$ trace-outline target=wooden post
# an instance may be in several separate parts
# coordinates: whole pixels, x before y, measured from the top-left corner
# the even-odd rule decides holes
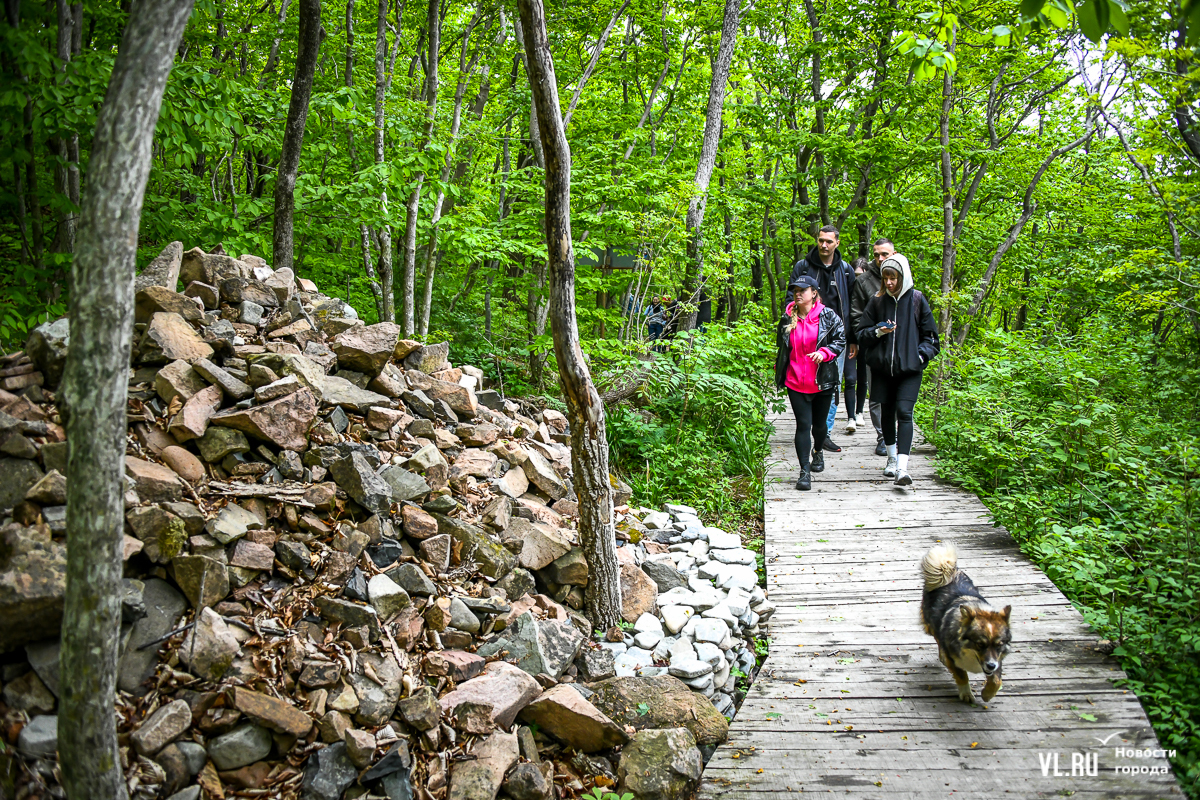
[[[127,388],[133,329],[135,259],[141,210],[151,163],[153,137],[166,82],[194,0],[143,0],[132,5],[93,139],[71,277],[71,341],[61,393],[69,450],[67,473],[67,577],[62,628],[60,703],[58,742],[63,787],[71,800],[124,798],[127,792],[117,745],[115,700],[120,622]]]
[[[561,116],[554,66],[547,39],[545,12],[542,0],[519,0],[518,5],[523,29],[528,72],[545,162],[545,225],[552,334],[562,389],[566,400],[571,431],[574,484],[578,496],[581,540],[590,571],[586,599],[592,623],[603,630],[619,622],[622,605],[613,516],[612,489],[609,476],[604,407],[593,383],[580,346],[575,309],[575,267],[571,233],[570,208],[571,157]]]

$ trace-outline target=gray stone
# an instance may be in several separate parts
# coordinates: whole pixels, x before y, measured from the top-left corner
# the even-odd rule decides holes
[[[571,544],[565,533],[548,525],[536,523],[520,518],[514,518],[506,529],[508,534],[522,541],[522,545],[519,557],[520,566],[528,570],[535,571],[546,567],[571,550]]]
[[[703,767],[701,753],[692,734],[686,728],[671,728],[660,730],[643,730],[638,732],[622,752],[618,768],[618,791],[631,793],[640,800],[673,800],[690,795],[698,787]]]
[[[542,570],[540,574],[552,582],[563,585],[586,586],[588,581],[589,570],[586,558],[581,548],[575,547]]]
[[[411,605],[409,594],[386,574],[374,575],[368,582],[367,588],[370,601],[382,619],[387,620],[403,609]]]
[[[473,746],[470,753],[475,759],[455,762],[452,766],[450,773],[448,800],[494,800],[500,789],[504,776],[518,760],[519,752],[516,735],[497,731]]]
[[[377,613],[373,607],[356,604],[350,601],[323,595],[314,599],[314,604],[322,617],[350,627],[367,626],[370,638],[374,642],[379,640],[382,633]]]
[[[247,437],[243,432],[230,428],[210,426],[198,440],[197,444],[202,458],[209,463],[219,463],[228,455],[248,452],[250,448]]]
[[[438,594],[435,586],[417,565],[410,563],[404,563],[389,571],[386,575],[409,595],[430,597]],[[426,543],[440,537],[432,537],[421,544],[423,551]],[[449,537],[445,537],[447,542]],[[440,570],[444,571],[445,567]]]
[[[407,355],[404,359],[405,370],[415,370],[427,374],[433,373],[449,367],[448,357],[449,353],[449,342],[444,342],[420,347]]]
[[[44,477],[43,472],[34,461],[21,458],[0,458],[0,475],[5,476],[0,482],[0,515],[11,509],[23,500],[27,492]]]
[[[364,508],[373,513],[389,513],[392,499],[390,486],[385,480],[375,473],[371,466],[359,452],[353,452],[347,456],[335,461],[330,468],[333,479],[347,494]]]
[[[528,453],[529,457],[522,466],[526,476],[532,484],[553,500],[561,499],[571,494],[571,490],[549,462],[536,450],[530,449]]]
[[[449,534],[454,540],[462,543],[462,558],[473,558],[479,564],[479,572],[485,576],[494,580],[502,579],[506,575],[517,565],[515,557],[501,545],[493,541],[484,530],[468,523],[439,514],[433,514],[438,523],[438,534]]]
[[[157,647],[140,648],[160,638],[175,628],[187,605],[183,596],[167,582],[156,578],[145,580],[143,599],[146,615],[133,624],[118,670],[117,685],[123,691],[134,693],[154,672],[158,659]]]
[[[732,533],[728,533],[720,529],[710,527],[704,529],[710,548],[715,549],[737,549],[743,547],[740,537],[736,534]]]
[[[396,707],[397,713],[403,718],[405,722],[421,731],[431,730],[438,725],[440,718],[440,709],[437,698],[431,687],[422,686],[415,689],[409,697],[399,701]]]
[[[0,652],[4,652],[44,638],[57,632],[61,623],[66,582],[66,547],[35,529],[11,524],[0,530],[0,621]],[[0,460],[0,475],[5,467],[4,460]]]
[[[193,369],[211,383],[220,387],[224,394],[237,400],[241,400],[251,397],[254,393],[252,388],[226,370],[205,358],[198,358],[192,364]]]
[[[615,659],[612,650],[584,645],[574,661],[580,679],[586,682],[593,682],[607,679],[615,676]]]
[[[706,675],[710,675],[713,671],[713,664],[697,659],[673,659],[668,670],[669,674],[686,681],[692,680]]]
[[[397,502],[402,502],[422,497],[429,493],[431,488],[423,476],[396,465],[390,465],[382,470],[379,475],[390,488],[392,501]]]
[[[392,656],[383,657],[365,652],[358,655],[358,671],[349,676],[350,683],[358,698],[360,704],[354,718],[362,725],[372,727],[384,724],[392,715],[400,695],[402,673]],[[379,683],[365,672],[365,665],[369,665]]]
[[[373,406],[387,406],[390,402],[388,397],[358,386],[343,377],[333,376],[320,376],[316,392],[324,406],[334,406],[364,414]]]
[[[193,776],[198,774],[203,769],[208,757],[204,747],[194,742],[183,741],[175,744],[183,755],[186,762],[188,773]]]
[[[496,587],[504,591],[506,596],[512,600],[518,599],[535,591],[536,585],[534,578],[528,571],[516,566],[508,575],[496,583]]]
[[[553,785],[548,781],[540,767],[534,763],[522,763],[516,765],[508,774],[504,781],[503,786],[504,793],[513,800],[551,800],[553,793]]]
[[[201,610],[196,624],[188,633],[179,651],[180,658],[187,664],[190,671],[194,674],[212,681],[218,681],[228,673],[239,650],[238,642],[222,618],[210,608],[206,607]]]
[[[749,549],[741,548],[736,549],[715,549],[710,551],[713,558],[723,563],[729,564],[752,565],[755,563],[755,553]]]
[[[26,646],[26,657],[34,671],[49,690],[56,698],[59,694],[59,687],[61,642],[58,638],[30,644]],[[123,604],[123,622],[125,608]]]
[[[136,277],[134,288],[135,294],[149,286],[160,286],[174,291],[178,283],[183,251],[182,243],[177,240],[168,244]]]
[[[32,715],[39,714],[51,714],[55,709],[56,701],[55,696],[42,681],[36,672],[30,671],[10,681],[3,688],[3,699],[10,709]]]
[[[450,611],[450,626],[468,633],[478,633],[481,627],[479,619],[465,604],[460,598],[454,596],[451,600]]]
[[[185,788],[169,796],[166,800],[202,800],[202,788],[197,784]]]
[[[139,754],[147,756],[153,755],[182,734],[191,726],[192,714],[190,706],[183,700],[176,700],[160,707],[131,735],[130,741]]]
[[[47,386],[54,387],[61,382],[70,341],[70,324],[68,318],[64,317],[57,320],[40,324],[31,332],[26,342],[25,351],[39,371],[43,374]]]
[[[478,654],[486,658],[495,652],[507,649],[510,659],[515,659],[518,667],[531,675],[546,674],[558,679],[578,655],[585,636],[569,621],[537,620],[527,611],[518,617],[511,631],[506,631],[504,637],[495,643],[479,648]]]
[[[20,751],[32,756],[53,756],[57,749],[57,716],[50,715],[34,716],[31,721],[21,729],[17,744]]]
[[[261,325],[265,312],[264,307],[250,300],[243,300],[239,306],[239,322],[245,324],[257,326]]]
[[[642,563],[641,568],[655,583],[659,592],[665,592],[677,587],[687,587],[687,579],[685,575],[675,568],[661,562],[653,561],[646,561]]]
[[[209,521],[206,527],[207,532],[222,545],[227,545],[245,536],[249,530],[262,528],[262,522],[251,512],[234,503],[230,503],[220,510],[215,518]]]
[[[264,759],[269,755],[273,742],[273,738],[269,730],[250,723],[243,723],[227,733],[210,739],[207,745],[207,754],[217,768],[223,771],[237,769]]]

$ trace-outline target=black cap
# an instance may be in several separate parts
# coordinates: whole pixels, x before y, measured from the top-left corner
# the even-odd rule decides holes
[[[817,280],[808,275],[802,275],[791,281],[789,285],[789,289],[806,289],[808,288],[817,289],[818,285]]]

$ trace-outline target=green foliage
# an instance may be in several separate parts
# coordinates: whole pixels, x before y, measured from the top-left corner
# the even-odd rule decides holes
[[[1179,750],[1174,766],[1180,781],[1194,797],[1200,787],[1200,628],[1200,432],[1196,389],[1200,384],[1193,339],[1176,348],[1156,342],[1151,331],[1140,330],[1135,316],[1110,311],[1067,334],[1052,328],[1021,335],[992,332],[948,362],[942,397],[927,396],[918,413],[924,431],[939,448],[939,465],[944,474],[983,496],[997,520],[1007,526],[1024,550],[1080,610],[1093,630],[1117,644],[1115,652],[1129,676],[1125,685],[1137,694],[1151,718],[1163,748]],[[1129,310],[1128,297],[1111,307]]]
[[[582,795],[583,800],[637,800],[631,793],[627,793],[619,795],[615,792],[607,791],[598,786],[593,788],[591,793]]]
[[[695,506],[704,520],[734,528],[744,518],[761,515],[769,426],[762,416],[774,352],[773,339],[761,310],[729,327],[712,325],[689,347],[683,344],[653,360],[636,405],[621,405],[608,410],[607,429],[613,466],[631,483],[637,503],[657,507],[664,502],[677,502]],[[644,368],[641,362],[635,362],[634,369]]]

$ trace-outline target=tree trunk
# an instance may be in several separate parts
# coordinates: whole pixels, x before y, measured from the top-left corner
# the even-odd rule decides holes
[[[545,15],[542,0],[519,0],[518,5],[525,29],[525,47],[534,107],[538,110],[539,132],[546,160],[545,175],[545,221],[550,289],[550,312],[555,353],[571,428],[573,479],[579,503],[580,537],[591,576],[585,593],[592,624],[604,630],[620,622],[622,605],[613,516],[613,500],[609,472],[604,407],[591,379],[580,345],[575,310],[575,269],[570,216],[571,157],[562,122],[555,73],[547,39]]]
[[[298,48],[289,107],[274,194],[273,261],[272,265],[275,270],[293,267],[293,245],[294,190],[303,144],[304,133],[321,38],[321,0],[299,0],[299,17]]]
[[[941,174],[943,229],[939,331],[943,341],[947,341],[950,333],[951,305],[950,293],[952,288],[956,253],[953,180],[950,152],[949,133],[949,119],[952,108],[953,88],[953,72],[947,68],[943,79],[942,102],[940,120]],[[955,49],[956,31],[954,26],[951,33],[949,51],[952,55]]]
[[[52,248],[56,253],[74,253],[77,219],[75,208],[79,201],[79,181],[78,164],[79,144],[77,132],[53,139],[52,148],[57,157],[54,169],[55,191],[70,201],[71,207],[59,213],[54,241]],[[64,0],[57,0],[56,7],[58,28],[57,35],[57,56],[60,87],[65,91],[67,81],[66,70],[74,52],[73,42],[79,38],[77,31],[82,22],[82,5],[70,5]]]
[[[467,49],[472,31],[478,23],[481,15],[477,11],[465,30],[460,51],[459,72],[453,103],[452,120],[435,203],[431,216],[430,231],[426,247],[426,271],[419,324],[419,336],[427,336],[431,310],[433,286],[437,268],[439,252],[437,248],[439,227],[446,197],[444,188],[450,177],[454,162],[455,146],[461,125],[463,100],[470,77],[476,66],[482,51],[477,45],[468,65],[467,60]]]
[[[377,316],[380,321],[386,321],[382,286],[372,261],[371,234],[366,223],[359,222],[359,242],[365,272],[376,307]],[[345,87],[353,91],[354,59],[354,0],[347,0],[346,11]],[[348,144],[348,152],[351,173],[357,176],[358,166],[353,127],[348,126],[347,132]],[[376,72],[377,76],[380,66],[379,62],[386,56],[386,46],[381,54],[377,46],[376,59]],[[381,5],[386,11],[386,0],[381,0]],[[346,293],[349,298],[349,286]]]
[[[722,123],[722,114],[725,91],[735,48],[741,9],[741,0],[726,0],[724,10],[722,32],[717,55],[712,65],[712,78],[706,112],[706,117],[700,156],[694,183],[694,191],[686,217],[687,254],[683,293],[683,299],[688,309],[679,322],[679,330],[690,330],[694,327],[698,310],[697,303],[700,281],[703,274],[703,244],[701,231],[707,199],[709,183],[715,164]]]
[[[131,6],[105,99],[98,116],[89,162],[89,183],[82,207],[70,293],[72,339],[61,393],[69,450],[67,473],[67,577],[62,634],[58,745],[63,787],[71,800],[124,798],[127,793],[117,746],[114,705],[120,623],[127,383],[132,339],[135,261],[142,201],[151,165],[153,136],[166,81],[194,0],[141,1]]]
[[[406,204],[406,221],[404,246],[402,323],[406,335],[413,335],[416,330],[415,295],[415,279],[416,231],[419,212],[419,199],[425,176],[423,171],[418,173]],[[427,11],[427,38],[428,42],[426,76],[424,87],[424,95],[426,103],[426,116],[422,139],[417,151],[422,152],[429,146],[435,122],[438,93],[438,63],[440,52],[440,27],[439,0],[429,0]]]
[[[377,22],[375,60],[374,136],[374,160],[381,173],[385,161],[385,98],[389,82],[385,66],[387,51],[387,0],[379,0]],[[378,302],[380,321],[395,322],[394,279],[392,233],[388,211],[387,180],[382,178],[383,182],[380,193],[381,223],[378,232],[379,251],[377,272],[380,286]]]

